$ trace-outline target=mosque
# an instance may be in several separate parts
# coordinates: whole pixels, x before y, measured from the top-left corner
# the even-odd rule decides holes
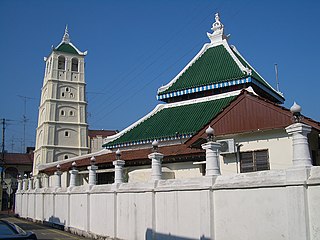
[[[159,143],[158,152],[163,154],[162,170],[164,179],[176,179],[198,177],[205,174],[205,152],[201,146],[206,140],[205,131],[209,126],[213,128],[216,141],[221,143],[220,164],[221,175],[279,169],[285,169],[292,165],[292,139],[284,129],[292,123],[292,112],[281,105],[286,101],[282,93],[272,87],[244,57],[234,46],[229,45],[220,16],[216,14],[211,33],[207,33],[210,42],[205,44],[194,58],[166,85],[159,88],[157,92],[157,99],[161,102],[149,113],[118,133],[114,132],[99,138],[103,148],[91,152],[88,143],[88,125],[86,117],[85,76],[84,60],[87,52],[82,52],[72,44],[67,28],[60,44],[53,48],[49,56],[44,59],[46,64],[40,101],[33,174],[53,176],[58,164],[63,174],[63,185],[67,186],[69,175],[68,170],[76,166],[79,171],[79,185],[86,184],[88,177],[87,167],[90,163],[90,159],[94,156],[98,169],[97,184],[114,183],[114,169],[113,162],[116,158],[116,151],[120,149],[121,159],[125,161],[124,169],[126,182],[138,182],[150,179],[150,160],[148,156],[152,151],[152,143],[155,139]],[[313,127],[308,137],[313,165],[320,166],[320,123],[304,116],[302,122]]]

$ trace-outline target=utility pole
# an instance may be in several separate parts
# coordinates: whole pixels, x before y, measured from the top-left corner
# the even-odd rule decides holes
[[[26,127],[27,121],[30,119],[27,119],[26,114],[27,100],[34,99],[36,98],[33,98],[25,96],[18,95],[18,97],[22,98],[24,102],[24,113],[22,118],[23,126],[23,145],[22,149],[23,148],[22,152],[26,151],[26,147],[25,145],[26,139],[25,141],[26,135],[25,137],[26,133]]]
[[[3,182],[3,177],[4,163],[5,157],[4,159],[5,151],[5,129],[6,119],[3,118],[2,121],[2,146],[1,161],[0,165],[1,169],[1,185]]]

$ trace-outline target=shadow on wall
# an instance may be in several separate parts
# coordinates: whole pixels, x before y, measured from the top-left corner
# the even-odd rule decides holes
[[[203,235],[198,238],[191,238],[179,236],[168,234],[154,232],[152,229],[147,229],[145,237],[145,240],[154,240],[152,239],[161,240],[211,240],[210,238],[203,236]]]

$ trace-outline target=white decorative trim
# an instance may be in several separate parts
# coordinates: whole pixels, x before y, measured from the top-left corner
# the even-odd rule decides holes
[[[176,92],[166,93],[168,94],[157,95],[157,100],[161,100],[173,97],[185,95],[191,93],[200,92],[208,90],[216,89],[224,87],[237,85],[251,82],[251,77],[249,77],[242,79],[232,80],[225,82],[218,83],[206,85],[204,86],[196,87],[188,89],[175,91]]]
[[[48,168],[57,166],[59,164],[64,164],[70,162],[77,161],[82,159],[89,158],[93,156],[95,156],[95,157],[109,153],[113,152],[107,149],[103,149],[97,152],[87,154],[79,156],[74,157],[67,159],[54,162],[45,164],[42,164],[38,166],[38,170],[40,170],[40,171]]]

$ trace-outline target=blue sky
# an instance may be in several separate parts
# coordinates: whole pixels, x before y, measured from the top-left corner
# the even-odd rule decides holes
[[[50,1],[0,0],[0,27],[1,31],[0,44],[1,48],[0,69],[1,92],[0,97],[0,118],[10,119],[6,128],[6,151],[22,152],[24,103],[22,95],[26,97],[26,146],[34,145],[38,114],[38,108],[44,71],[43,57],[50,53],[51,45],[58,46],[64,33],[64,26],[68,23],[71,40],[81,51],[88,50],[86,61],[86,73],[89,129],[122,129],[134,122],[153,109],[157,103],[156,94],[158,87],[167,83],[185,66],[208,40],[207,35],[214,21],[214,13],[219,12],[227,34],[232,34],[229,43],[235,45],[240,52],[251,64],[272,86],[276,86],[274,64],[278,63],[279,71],[280,88],[286,99],[284,107],[290,107],[295,99],[301,105],[303,114],[320,122],[319,90],[320,86],[319,72],[320,36],[320,1],[236,1],[220,0],[214,1],[202,0],[122,1],[103,1],[93,0],[89,1],[73,0],[66,1],[58,0]]]

